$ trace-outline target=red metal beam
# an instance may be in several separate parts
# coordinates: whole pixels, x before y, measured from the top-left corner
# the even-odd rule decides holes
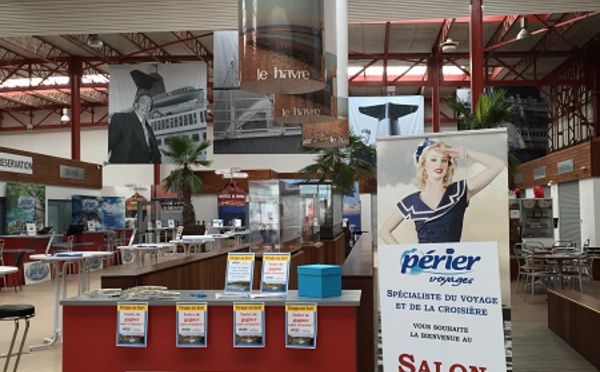
[[[82,63],[78,57],[72,57],[72,60],[70,64],[71,101],[71,146],[72,160],[80,160],[81,137],[80,128],[80,87],[82,75]]]
[[[512,28],[518,21],[520,17],[519,15],[506,15],[502,20],[500,24],[491,37],[486,45],[485,50],[490,47],[503,41]]]
[[[359,71],[355,74],[349,78],[349,80],[350,82],[354,80],[354,79],[362,74],[366,69],[379,61],[379,59],[374,59],[366,65]]]
[[[36,128],[36,130],[50,130],[65,129],[70,128],[70,125],[58,124],[43,124]],[[80,123],[80,128],[87,128],[92,127],[107,126],[109,122],[106,121],[102,122],[90,122]],[[13,126],[9,127],[4,127],[0,128],[0,132],[8,132],[23,131],[25,128],[18,126]],[[19,122],[25,126],[27,126],[9,113],[6,113]]]
[[[161,61],[156,56],[169,56],[170,54],[161,46],[155,42],[149,37],[143,33],[121,33],[121,35],[140,49],[140,51],[147,53],[151,57],[156,61],[159,62]]]
[[[476,109],[479,97],[484,91],[484,60],[483,37],[483,7],[482,0],[471,0],[471,17],[469,37],[470,41],[470,58],[471,74],[470,78],[471,100],[471,106],[473,112]]]
[[[435,52],[433,57],[428,58],[428,76],[431,83],[432,91],[432,104],[431,102],[432,110],[433,132],[440,132],[440,88],[441,66],[441,59],[439,55],[439,52]],[[439,48],[434,47],[434,50],[439,51]]]
[[[213,57],[212,53],[198,40],[206,36],[212,35],[212,33],[199,35],[194,35],[189,31],[183,31],[181,32],[172,32],[176,39],[180,42],[189,50],[200,59],[204,60],[207,63],[212,63]]]

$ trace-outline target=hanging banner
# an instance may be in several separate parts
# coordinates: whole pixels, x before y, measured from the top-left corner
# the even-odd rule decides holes
[[[261,292],[274,293],[288,293],[289,275],[289,271],[291,259],[291,253],[277,253],[265,252],[263,255],[262,265]]]
[[[239,80],[239,34],[237,30],[231,31],[215,31],[213,36],[214,44],[214,81],[213,95],[214,99],[213,122],[214,129],[213,148],[214,154],[253,153],[257,154],[290,153],[299,153],[299,148],[301,141],[301,129],[299,125],[286,125],[276,122],[273,116],[273,95],[253,93],[240,89]]]
[[[232,220],[237,220],[246,221],[246,203],[247,195],[246,191],[239,186],[236,182],[232,181],[223,187],[217,194],[218,206],[218,215],[219,219],[223,220],[225,225],[228,226],[232,225]]]
[[[383,363],[384,371],[506,371],[505,354],[497,247],[495,242],[476,243],[411,244],[383,245],[379,251],[379,293],[382,321]]]
[[[177,326],[176,343],[176,347],[207,347],[207,313],[208,307],[206,302],[200,303],[188,303],[178,302],[176,305],[176,328]]]
[[[403,135],[420,134],[424,133],[425,104],[423,96],[388,96],[384,97],[349,97],[349,119],[352,132],[363,137],[363,142],[368,145],[374,145],[377,138],[381,137]]]
[[[233,306],[234,320],[234,333],[233,337],[234,347],[265,347],[265,319],[264,315],[265,309],[264,303],[260,302],[246,303],[242,303],[234,302]]]
[[[148,303],[144,302],[119,302],[117,305],[117,346],[132,347],[147,347],[148,316]]]
[[[254,269],[255,253],[228,253],[225,290],[226,293],[252,293],[252,285]]]
[[[378,233],[382,327],[389,336],[382,339],[386,370],[410,371],[413,365],[418,370],[424,360],[433,369],[435,361],[443,362],[447,369],[456,363],[467,366],[487,366],[489,370],[504,370],[504,344],[501,315],[508,321],[510,314],[509,229],[507,167],[507,139],[505,128],[430,134],[426,136],[402,136],[379,138],[377,142],[378,184]],[[433,344],[417,342],[410,332],[419,333],[419,341],[424,338]],[[473,296],[485,297],[485,303],[473,302]],[[469,307],[482,310],[471,313]],[[485,331],[486,339],[479,339]],[[480,359],[487,354],[490,359]]]
[[[286,336],[285,340],[287,348],[315,349],[317,344],[317,303],[286,303]]]
[[[150,63],[127,65],[110,65],[108,153],[110,163],[136,164],[141,163],[171,163],[171,159],[162,156],[161,151],[166,149],[165,142],[168,137],[185,135],[192,138],[193,142],[197,144],[207,139],[206,126],[208,101],[207,96],[207,64],[202,62],[172,64]]]
[[[6,183],[7,213],[6,217],[8,234],[13,235],[26,234],[26,223],[34,223],[39,231],[44,227],[45,219],[46,192],[44,186],[35,184],[8,182]]]

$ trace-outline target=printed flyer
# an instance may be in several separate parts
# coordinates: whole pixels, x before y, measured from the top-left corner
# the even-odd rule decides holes
[[[379,250],[379,280],[382,323],[383,361],[384,371],[412,372],[421,371],[506,371],[505,354],[497,246],[497,242],[471,242],[467,243],[442,243],[382,245]]]
[[[148,302],[121,302],[117,304],[117,346],[130,347],[147,347],[148,308]]]
[[[186,303],[180,302],[176,304],[176,321],[177,325],[176,344],[177,347],[207,347],[207,311],[208,307],[206,302],[200,303]]]
[[[291,259],[291,253],[271,253],[267,252],[263,254],[261,286],[261,292],[276,293],[288,293],[289,270]]]
[[[263,302],[241,303],[236,302],[233,304],[234,318],[234,332],[233,339],[234,347],[265,347],[265,319],[264,315],[265,307]]]
[[[285,310],[286,308],[286,347],[291,348],[313,349],[316,348],[317,338],[317,303],[286,303]]]
[[[225,289],[225,293],[252,293],[252,286],[254,267],[254,263],[255,257],[254,253],[229,253],[228,256]]]

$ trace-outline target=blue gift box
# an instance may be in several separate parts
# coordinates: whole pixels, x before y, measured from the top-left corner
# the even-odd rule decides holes
[[[316,264],[310,265],[298,266],[298,282],[299,296],[303,297],[322,298],[341,296],[341,266],[333,265]]]

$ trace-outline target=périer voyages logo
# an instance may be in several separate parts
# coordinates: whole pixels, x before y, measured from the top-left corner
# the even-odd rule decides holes
[[[436,282],[442,285],[447,283],[453,286],[468,285],[473,284],[474,278],[467,276],[473,272],[477,263],[481,262],[481,256],[474,256],[457,254],[454,248],[449,247],[444,249],[433,249],[429,250],[424,253],[415,248],[410,249],[403,252],[400,259],[400,273],[403,275],[417,275],[426,274],[430,275],[429,282]]]

